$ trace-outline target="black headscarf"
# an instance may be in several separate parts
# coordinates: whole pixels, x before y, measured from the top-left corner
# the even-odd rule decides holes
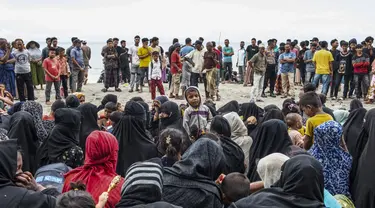
[[[365,117],[365,122],[363,126],[363,129],[358,139],[356,152],[361,153],[359,157],[355,155],[353,157],[353,166],[358,157],[358,164],[357,168],[353,167],[352,172],[355,171],[355,176],[354,181],[352,185],[352,196],[355,202],[356,207],[360,207],[373,208],[375,207],[375,177],[374,179],[375,167],[373,161],[375,157],[375,109],[370,109],[367,113]]]
[[[17,169],[17,141],[13,139],[9,140],[3,141],[0,141],[0,189],[7,186],[12,186],[16,185],[13,182]]]
[[[148,130],[150,123],[151,115],[149,107],[149,105],[143,101],[137,101],[137,103],[138,103],[144,108],[145,114],[145,121],[146,127]]]
[[[20,111],[12,115],[10,122],[10,128],[7,136],[11,139],[16,139],[18,144],[21,148],[23,155],[23,170],[28,171],[34,174],[37,169],[36,159],[36,151],[39,146],[39,142],[32,115],[29,113],[24,111]]]
[[[181,113],[178,106],[175,102],[169,101],[168,101],[161,105],[160,109],[160,113],[165,113],[169,115],[169,117],[165,118],[160,118],[160,132],[167,128],[173,128],[185,131],[182,125],[182,118]]]
[[[106,95],[105,95],[101,102],[101,105],[98,106],[98,111],[99,111],[105,108],[105,106],[108,102],[112,102],[116,104],[118,102],[117,95],[112,94],[108,94]]]
[[[222,149],[218,144],[211,140],[206,138],[200,138],[183,154],[181,160],[177,162],[170,168],[165,168],[164,176],[163,197],[163,201],[169,202],[179,206],[188,207],[221,207],[221,197],[220,190],[214,182],[220,174],[224,172],[226,167],[225,156]]]
[[[81,119],[80,138],[80,146],[85,153],[86,140],[89,135],[92,132],[99,129],[97,122],[98,118],[97,111],[98,113],[97,108],[94,104],[88,103],[84,103],[77,108],[77,110],[81,112]]]
[[[217,110],[218,113],[222,115],[226,113],[234,112],[238,113],[239,111],[239,105],[237,101],[235,100],[233,100],[229,102]]]
[[[155,144],[151,140],[146,133],[146,130],[144,124],[144,110],[142,106],[136,102],[130,101],[126,105],[125,109],[133,109],[134,111],[126,112],[133,114],[131,115],[124,115],[114,128],[113,134],[117,139],[119,143],[118,163],[117,164],[116,172],[124,177],[125,173],[129,166],[136,162],[144,161],[158,156],[158,152]],[[138,115],[137,117],[132,115]]]
[[[262,117],[264,110],[256,105],[257,104],[250,102],[252,103],[243,103],[239,111],[239,115],[242,116],[243,116],[243,121],[246,121],[249,117],[253,116],[259,121],[260,118]]]
[[[76,95],[69,95],[66,99],[66,104],[67,108],[71,108],[75,109],[76,108],[80,105],[80,101]]]
[[[272,110],[279,110],[281,109],[277,106],[273,104],[271,104],[264,107],[264,113],[267,113]]]
[[[259,130],[261,125],[260,124],[270,120],[272,119],[276,119],[285,122],[285,118],[281,110],[277,109],[272,109],[265,113],[265,114],[261,121],[258,120],[258,125],[256,127],[250,134],[251,137],[254,138],[256,137],[257,133]]]
[[[231,208],[235,207],[240,208],[254,207],[255,208],[271,207],[284,208],[321,208],[325,207],[324,202],[324,183],[323,168],[319,161],[308,155],[298,155],[286,161],[282,167],[282,171],[280,179],[275,185],[275,187],[264,189],[236,202],[235,205],[230,206]]]
[[[81,115],[79,111],[72,109],[67,108],[57,109],[54,115],[55,117],[55,126],[50,135],[48,139],[48,153],[49,163],[53,163],[57,162],[57,158],[61,156],[64,152],[72,148],[72,147],[79,146],[79,135],[81,123]]]
[[[248,177],[251,182],[259,181],[261,180],[257,172],[257,162],[262,158],[270,154],[274,153],[278,153],[287,154],[291,150],[292,142],[289,136],[287,127],[285,123],[279,120],[275,119],[270,120],[265,122],[261,124],[259,130],[254,138],[254,142],[250,149],[249,164],[249,170]]]
[[[345,142],[347,146],[348,150],[351,155],[354,155],[356,150],[357,140],[360,134],[363,127],[364,122],[364,118],[367,112],[367,110],[363,108],[359,108],[350,112],[349,116],[343,127],[343,134]]]
[[[142,121],[143,124],[145,124],[146,116],[146,111],[144,107],[139,103],[135,101],[128,101],[125,106],[124,110],[124,114],[127,115],[132,116]]]
[[[350,104],[350,108],[349,112],[351,112],[357,109],[362,108],[363,108],[363,105],[361,101],[357,99],[355,99],[351,101]]]
[[[204,104],[204,105],[208,107],[213,117],[217,115],[218,113],[216,110],[216,104],[210,99],[209,99],[205,101]]]
[[[232,173],[233,172],[237,172],[244,173],[246,168],[244,164],[245,156],[240,146],[232,140],[231,139],[231,128],[229,122],[224,117],[220,116],[215,116],[212,121],[211,123],[211,127],[210,131],[215,133],[219,135],[220,139],[219,143],[223,149],[224,155],[225,153],[227,169],[226,174]]]

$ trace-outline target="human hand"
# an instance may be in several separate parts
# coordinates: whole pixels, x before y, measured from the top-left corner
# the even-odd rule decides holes
[[[15,178],[16,178],[16,185],[20,187],[27,188],[27,189],[36,191],[38,189],[38,185],[35,180],[33,176],[30,172],[22,172],[24,173],[17,174]]]
[[[302,138],[301,140],[300,140],[296,142],[296,146],[300,147],[301,148],[305,147],[304,146],[304,142]]]
[[[257,124],[257,119],[253,116],[252,116],[247,119],[247,123],[251,125],[253,124]]]
[[[104,208],[109,196],[108,192],[104,192],[99,196],[99,200],[97,206],[96,204],[96,208]]]

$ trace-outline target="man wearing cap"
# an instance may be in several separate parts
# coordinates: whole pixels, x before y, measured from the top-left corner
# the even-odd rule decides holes
[[[152,48],[148,46],[149,39],[147,38],[143,38],[142,41],[142,47],[139,48],[137,54],[140,60],[139,68],[137,74],[137,84],[136,88],[137,90],[139,85],[140,87],[139,92],[142,93],[142,88],[145,76],[148,71],[148,68],[151,61]]]
[[[259,47],[259,52],[252,57],[249,61],[248,63],[251,68],[252,71],[254,71],[254,77],[253,86],[251,90],[250,98],[250,102],[256,102],[254,101],[260,102],[264,102],[260,98],[264,82],[264,78],[266,70],[267,61],[265,53],[265,48],[264,44],[260,44]]]
[[[173,46],[175,49],[171,56],[171,68],[172,80],[169,98],[172,98],[181,99],[178,94],[179,94],[180,84],[180,78],[182,71],[182,66],[180,54],[181,45],[179,43],[175,43]]]
[[[296,59],[296,54],[292,52],[291,53],[291,48],[290,44],[286,44],[285,47],[285,52],[279,55],[279,62],[281,63],[281,67],[280,69],[282,81],[282,86],[284,93],[284,95],[280,98],[287,98],[289,94],[288,87],[289,84],[290,94],[290,95],[293,99],[295,97],[294,86],[294,63]]]
[[[81,40],[77,39],[75,39],[73,43],[74,43],[74,48],[72,48],[70,53],[72,69],[71,71],[72,77],[72,84],[71,89],[72,93],[79,92],[81,92],[84,79],[84,66],[85,68],[83,57],[83,52],[81,48]]]
[[[206,76],[203,76],[203,72],[204,54],[206,50],[202,48],[202,42],[198,40],[195,43],[195,49],[185,56],[185,58],[189,58],[193,63],[192,65],[191,63],[192,69],[191,78],[190,82],[190,86],[194,86],[198,87],[198,81],[200,76],[202,76],[203,78],[205,89],[207,84],[205,77]]]
[[[91,58],[91,49],[88,45],[87,47],[87,43],[86,41],[82,41],[82,46],[81,48],[83,52],[83,56],[85,68],[84,67],[85,71],[85,76],[84,74],[85,79],[84,80],[84,84],[86,84],[88,80],[88,69],[91,68],[91,67],[89,62]]]
[[[315,53],[312,61],[313,61],[316,67],[316,70],[313,82],[316,87],[317,87],[320,81],[321,79],[323,84],[323,85],[321,94],[327,95],[328,90],[331,79],[331,77],[333,73],[333,62],[334,60],[331,52],[327,50],[328,43],[325,40],[320,43],[322,50],[320,50]]]

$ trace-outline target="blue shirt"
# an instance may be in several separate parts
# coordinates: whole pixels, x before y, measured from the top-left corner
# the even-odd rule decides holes
[[[83,68],[84,67],[83,54],[83,50],[82,52],[81,48],[74,47],[73,49],[72,47],[71,54],[70,53],[72,59],[73,58],[74,58],[80,66],[81,67]],[[73,68],[78,68],[78,65],[77,67],[73,61],[72,64]]]
[[[314,53],[310,50],[307,50],[304,55],[303,61],[304,59],[304,61],[308,60],[312,60],[315,52]],[[315,66],[313,62],[310,62],[306,64],[306,71],[309,72],[315,72]]]
[[[283,73],[294,73],[294,63],[282,63],[281,66],[280,72]],[[286,53],[286,52],[282,54],[279,57],[279,62],[283,59],[291,59],[296,58],[296,54],[292,52]]]
[[[1,64],[0,67],[0,69],[4,69],[13,71],[14,69],[14,64],[8,63],[4,63],[6,64]],[[6,53],[7,52],[1,49],[0,50],[0,58],[4,57]],[[12,53],[10,53],[9,56],[8,60],[14,59],[14,57]]]
[[[187,46],[187,45],[183,47],[180,52],[180,56],[183,57],[187,54],[191,52],[193,49],[194,51],[194,47],[190,46]]]
[[[225,45],[223,48],[223,52],[226,53],[234,53],[233,48],[230,46],[226,47]],[[232,56],[230,56],[224,55],[223,61],[225,62],[223,63],[231,63],[232,61]]]

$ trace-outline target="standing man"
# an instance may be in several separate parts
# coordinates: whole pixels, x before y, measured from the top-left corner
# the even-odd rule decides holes
[[[253,38],[251,40],[251,45],[247,46],[246,51],[246,60],[249,61],[253,56],[259,52],[259,48],[256,44],[256,40],[257,39]],[[246,72],[246,77],[244,82],[244,86],[247,86],[249,83],[252,87],[254,83],[253,82],[254,70],[251,70]]]
[[[133,92],[134,86],[136,82],[137,78],[137,72],[139,67],[140,61],[138,56],[138,52],[140,40],[140,38],[137,34],[134,38],[134,45],[130,47],[129,51],[131,67],[130,74],[130,88],[129,93]],[[137,84],[136,89],[136,91],[139,91],[138,86]]]
[[[348,49],[349,44],[345,41],[341,41],[341,47],[342,51],[336,56],[335,60],[338,62],[339,66],[337,72],[335,83],[334,95],[334,99],[338,98],[338,94],[339,88],[341,84],[342,79],[344,78],[344,86],[343,95],[342,99],[346,99],[349,91],[349,94],[351,97],[354,90],[354,86],[350,86],[350,92],[349,89],[349,83],[351,82],[353,74],[352,55]]]
[[[25,94],[24,96],[25,90],[25,84],[26,86],[28,99],[29,101],[33,101],[35,99],[34,94],[30,64],[31,57],[29,53],[25,48],[24,50],[24,45],[22,40],[17,40],[16,43],[17,48],[13,53],[13,57],[14,55],[16,61],[15,64],[15,71],[16,75],[17,89],[20,101],[26,101]]]
[[[14,98],[16,95],[16,84],[15,79],[14,64],[16,60],[11,52],[10,45],[8,44],[6,39],[0,38],[0,83],[4,84],[7,91],[11,93]]]
[[[77,39],[74,40],[74,45],[75,47],[71,49],[70,58],[71,58],[72,66],[71,70],[72,82],[72,87],[71,89],[72,93],[79,92],[81,92],[84,79],[84,67],[85,67],[83,59],[83,52],[81,48],[81,40]]]
[[[198,87],[198,81],[200,76],[204,77],[203,78],[204,84],[206,89],[206,87],[207,83],[205,78],[205,74],[202,73],[204,60],[204,54],[206,50],[202,48],[202,42],[198,40],[195,43],[195,49],[185,56],[185,58],[187,58],[191,60],[192,64],[191,63],[192,68],[190,84],[190,86],[194,86]]]
[[[149,39],[147,38],[143,38],[142,41],[142,47],[139,48],[137,54],[140,60],[139,68],[137,74],[137,85],[140,85],[140,88],[139,93],[142,93],[142,88],[144,84],[143,82],[147,72],[148,72],[148,68],[151,61],[151,51],[152,51],[151,47],[148,46]]]
[[[206,72],[207,86],[205,90],[207,95],[209,95],[205,98],[211,98],[213,101],[216,94],[216,76],[217,78],[216,66],[218,62],[217,57],[217,55],[215,51],[213,51],[213,46],[211,42],[207,42],[206,47],[207,51],[204,54],[204,62],[203,67],[204,65],[204,71]]]
[[[307,50],[304,55],[303,59],[305,64],[306,64],[306,68],[305,83],[311,83],[313,80],[315,73],[315,65],[312,60],[316,51],[317,45],[314,43],[313,42],[310,46],[310,50]]]
[[[181,61],[180,52],[181,47],[179,43],[178,42],[173,45],[173,48],[175,48],[171,56],[171,68],[172,80],[169,98],[172,98],[181,99],[178,94],[179,94],[180,84],[180,79],[182,71],[182,65]]]
[[[238,67],[238,71],[240,76],[240,84],[243,84],[244,82],[244,78],[246,73],[245,62],[246,55],[246,51],[244,47],[245,44],[244,41],[241,41],[240,45],[240,49],[238,51],[237,57],[237,61],[236,66]]]
[[[58,39],[55,37],[53,37],[51,38],[52,46],[56,51],[58,47],[57,43],[58,45]]]
[[[184,91],[190,86],[191,70],[192,67],[191,66],[187,61],[184,61],[182,67],[182,80],[181,84],[182,92],[186,92]],[[192,41],[190,38],[186,38],[185,42],[185,46],[181,48],[180,55],[182,58],[184,57],[192,51],[194,50],[194,47],[192,47]]]
[[[91,57],[91,49],[88,45],[87,47],[87,43],[86,41],[82,41],[82,45],[83,44],[81,48],[82,48],[83,54],[85,68],[84,66],[85,71],[84,80],[84,82],[85,86],[88,80],[88,71],[90,67],[91,69],[90,62],[89,64]]]
[[[120,63],[121,73],[122,82],[126,87],[127,83],[130,83],[130,76],[129,59],[129,50],[130,49],[126,48],[126,42],[125,40],[121,40],[121,46],[124,52],[121,54],[117,54],[119,55],[119,59]]]
[[[266,64],[267,62],[265,54],[265,48],[264,44],[260,44],[259,47],[259,52],[252,57],[248,63],[250,66],[252,71],[254,71],[254,80],[252,90],[251,88],[250,102],[255,102],[255,101],[259,102],[263,102],[264,101],[260,99],[261,93],[262,87],[263,89],[264,78],[266,70]]]
[[[46,39],[46,43],[47,45],[44,49],[43,47],[42,54],[42,60],[46,59],[47,57],[48,59],[49,53],[49,49],[51,46],[51,38],[47,37]]]
[[[313,61],[316,67],[316,70],[313,83],[317,87],[320,81],[321,80],[322,80],[323,86],[321,94],[327,95],[328,90],[332,74],[333,74],[333,62],[334,60],[331,52],[329,52],[327,48],[328,44],[325,40],[321,42],[321,47],[322,49],[316,52],[314,56],[312,61]]]
[[[330,51],[334,59],[333,64],[333,74],[331,84],[330,97],[334,99],[335,101],[336,97],[334,97],[334,93],[336,86],[335,87],[336,83],[335,82],[338,71],[339,65],[336,59],[335,61],[335,59],[340,53],[341,52],[337,49],[339,45],[339,43],[337,39],[333,39],[335,40],[331,40],[331,47]],[[341,84],[341,83],[342,82],[338,83]]]
[[[157,51],[159,54],[159,60],[160,62],[163,55],[162,54],[161,47],[157,45],[159,45],[159,38],[157,37],[153,37],[151,40],[151,47],[150,45],[152,52]]]
[[[226,82],[231,82],[232,80],[232,72],[233,68],[232,61],[232,56],[234,55],[234,51],[232,47],[230,46],[229,45],[229,41],[227,38],[224,43],[225,45],[223,48],[223,52],[224,58],[223,60],[224,64],[225,78]],[[225,83],[224,81],[223,84]]]
[[[295,98],[294,85],[294,63],[296,59],[296,54],[292,52],[291,51],[291,45],[286,43],[285,48],[285,52],[279,56],[279,61],[281,64],[281,69],[280,69],[282,81],[282,86],[284,93],[284,95],[280,98],[286,98],[290,95],[293,100],[294,96]],[[288,90],[288,86],[289,84],[290,94]]]
[[[265,77],[263,86],[262,97],[264,98],[268,97],[265,94],[265,90],[267,87],[269,81],[270,84],[270,97],[276,97],[276,95],[274,93],[274,89],[277,76],[276,71],[276,58],[274,50],[274,41],[272,40],[268,40],[268,46],[265,53],[267,62]]]
[[[301,49],[298,54],[297,59],[297,67],[300,71],[300,73],[303,86],[304,85],[306,80],[306,65],[304,61],[304,55],[308,49],[307,48],[305,40],[300,42]]]
[[[60,66],[57,59],[55,59],[56,55],[56,50],[53,46],[49,51],[49,58],[45,59],[43,62],[43,67],[45,71],[46,88],[45,91],[46,105],[51,105],[50,99],[52,83],[54,86],[55,92],[55,96],[56,100],[57,100],[61,99],[60,92],[60,75],[61,69],[60,71]]]
[[[79,38],[75,37],[72,37],[71,40],[72,44],[68,49],[67,47],[66,53],[67,61],[69,65],[70,70],[72,71],[73,67],[71,57],[71,51],[75,46],[74,41]],[[73,76],[69,76],[69,87],[72,91],[73,88],[72,81]]]
[[[169,54],[168,52],[169,55],[168,60],[169,58],[169,63],[171,63],[171,56],[174,51],[174,47],[173,49],[174,44],[179,42],[180,41],[176,38],[174,38],[172,42],[172,44],[169,48],[168,50]]]

